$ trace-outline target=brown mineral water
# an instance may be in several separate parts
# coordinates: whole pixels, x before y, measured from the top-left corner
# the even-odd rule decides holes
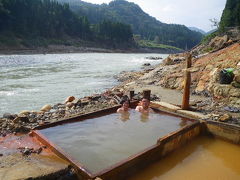
[[[175,151],[171,154],[162,159],[158,162],[148,167],[139,173],[130,178],[130,180],[240,180],[240,146],[226,142],[221,140],[203,136],[195,139],[185,146]]]
[[[156,143],[159,138],[171,132],[175,131],[188,124],[191,124],[192,122],[183,118],[173,116],[163,113],[160,114],[156,113],[152,113],[148,115],[144,115],[132,109],[129,114],[121,115],[122,114],[115,113],[108,115],[79,122],[66,124],[42,130],[40,131],[55,144],[56,144],[72,157],[93,173],[95,173],[105,169],[119,162],[128,158],[128,157],[140,152]]]

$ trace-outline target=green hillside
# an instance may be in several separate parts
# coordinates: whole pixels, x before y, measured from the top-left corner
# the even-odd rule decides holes
[[[225,31],[226,29],[227,28],[240,26],[240,0],[227,0],[225,8],[222,15],[220,25],[220,29],[221,31]]]
[[[87,16],[90,22],[91,23],[95,24],[107,19],[107,20],[120,22],[131,25],[134,34],[140,35],[142,39],[147,40],[157,40],[159,44],[164,44],[178,47],[183,49],[192,47],[199,43],[203,36],[201,33],[189,30],[186,26],[182,25],[172,24],[168,24],[160,22],[156,18],[152,17],[146,13],[137,5],[133,3],[122,0],[115,0],[107,4],[103,4],[99,5],[95,4],[87,3],[80,0],[58,0],[59,2],[64,3],[69,3],[70,8],[79,15],[83,16]]]
[[[118,22],[103,21],[91,26],[87,18],[88,17],[77,15],[70,9],[68,4],[61,4],[57,1],[45,0],[0,0],[0,46],[21,47],[19,46],[31,47],[48,46],[48,44],[58,44],[80,46],[86,46],[86,44],[92,44],[89,46],[97,45],[101,47],[112,48],[125,48],[135,46],[133,39],[133,34],[130,25],[125,24]]]

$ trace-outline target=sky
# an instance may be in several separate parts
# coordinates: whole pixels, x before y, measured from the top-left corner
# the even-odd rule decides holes
[[[207,32],[213,29],[212,24],[209,20],[214,18],[220,20],[222,12],[225,6],[227,0],[126,0],[132,2],[139,5],[145,12],[154,17],[160,21],[164,23],[182,24],[191,27],[196,27],[201,29]],[[82,0],[84,1],[96,4],[108,3],[112,0]]]

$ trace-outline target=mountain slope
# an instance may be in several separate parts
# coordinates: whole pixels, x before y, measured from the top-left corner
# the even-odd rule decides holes
[[[202,37],[201,33],[189,30],[186,26],[174,24],[168,24],[160,22],[156,18],[152,17],[146,13],[137,5],[133,3],[122,0],[114,0],[108,4],[104,4],[98,5],[84,2],[80,0],[58,0],[59,2],[64,3],[69,3],[71,9],[75,12],[80,15],[87,16],[91,24],[92,23],[98,23],[104,20],[104,19],[130,24],[133,30],[133,33],[141,35],[141,38],[147,40],[157,40],[157,43],[160,43],[175,46],[183,49],[192,47],[199,43]]]
[[[207,33],[201,29],[200,29],[196,27],[187,27],[191,30],[194,31],[199,32],[204,35],[205,34]]]
[[[222,15],[220,24],[220,28],[223,32],[226,28],[240,26],[240,1],[238,0],[227,0],[225,8]]]

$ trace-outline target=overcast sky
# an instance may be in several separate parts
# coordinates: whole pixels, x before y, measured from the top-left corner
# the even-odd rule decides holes
[[[133,2],[139,5],[145,12],[161,21],[161,22],[168,23],[183,24],[189,27],[196,27],[206,31],[213,29],[209,20],[215,18],[220,20],[222,12],[226,4],[226,0],[128,0],[129,2]],[[82,0],[84,1],[97,4],[108,3],[112,0]]]

